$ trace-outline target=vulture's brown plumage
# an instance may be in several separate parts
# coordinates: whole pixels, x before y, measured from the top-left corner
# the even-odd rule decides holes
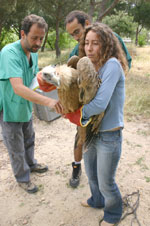
[[[80,107],[85,104],[89,103],[95,96],[99,86],[100,86],[100,80],[96,71],[92,63],[88,57],[82,57],[80,60],[78,56],[74,56],[70,58],[67,64],[61,65],[57,65],[56,67],[48,66],[42,69],[42,73],[43,79],[49,83],[53,84],[57,87],[58,95],[60,101],[64,109],[64,113],[74,112]],[[92,117],[92,121],[90,123],[86,128],[78,127],[78,139],[76,144],[76,148],[82,148],[83,144],[89,144],[93,133],[97,133],[100,122],[103,116],[103,112],[102,114],[98,115]]]

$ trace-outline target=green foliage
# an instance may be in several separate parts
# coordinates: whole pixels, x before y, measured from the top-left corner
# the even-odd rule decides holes
[[[77,1],[71,0],[65,0],[61,1],[51,0],[32,0],[36,3],[33,5],[35,5],[38,15],[43,16],[51,29],[56,29],[56,24],[59,23],[59,28],[64,28],[64,21],[66,16],[70,11],[75,10],[84,10],[84,6],[87,5],[87,0],[75,0]]]
[[[125,13],[121,11],[117,12],[115,12],[117,13],[110,16],[106,16],[103,20],[102,22],[109,25],[112,29],[115,32],[121,36],[126,37],[133,37],[134,34],[135,36],[135,25],[136,25],[133,21],[133,17],[128,15]]]
[[[118,11],[122,11],[127,12],[128,1],[124,0],[120,0],[122,1],[119,1],[115,7],[111,12],[111,16],[113,14],[116,14]]]
[[[150,2],[146,0],[142,1],[144,0],[130,0],[128,5],[129,5],[128,13],[132,15],[134,19],[134,21],[138,23],[138,24],[143,26],[144,27],[150,28],[150,22],[149,24],[150,18]]]
[[[148,184],[150,181],[150,177],[145,176],[145,179]]]
[[[140,47],[144,47],[142,46],[146,45],[146,36],[144,35],[139,35],[138,40],[138,44]]]
[[[59,42],[61,50],[62,49],[70,48],[74,48],[74,46],[78,43],[66,32],[61,32],[60,34],[60,38]]]
[[[3,27],[7,28],[6,27],[8,28],[12,25],[8,22],[10,22],[10,18],[13,13],[14,13],[16,6],[16,4],[17,0],[10,0],[4,1],[5,0],[1,1],[0,2],[0,31],[1,33],[1,28]]]
[[[61,30],[59,38],[59,46],[61,50],[68,48],[72,48],[76,45],[76,41],[66,32],[63,32],[63,30]],[[56,33],[56,32],[57,31],[53,30],[49,32],[47,40],[46,48],[53,50],[55,49]]]
[[[33,0],[20,0],[22,1],[14,0],[8,0],[6,1],[2,1],[2,4],[0,8],[0,34],[1,32],[1,27],[6,29],[10,29],[13,25],[14,30],[18,35],[19,33],[19,32],[21,24],[22,19],[27,15],[33,12],[34,8],[34,5]]]
[[[55,44],[56,32],[53,30],[49,32],[48,35],[47,39],[46,48],[49,48],[49,46],[51,50],[54,50],[55,48]]]
[[[0,40],[0,51],[6,44],[11,43],[17,40],[18,40],[18,36],[15,34],[13,29],[11,29],[8,31],[3,28],[1,33]]]

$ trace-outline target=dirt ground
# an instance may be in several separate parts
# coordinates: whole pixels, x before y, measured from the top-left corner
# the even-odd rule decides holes
[[[36,136],[35,155],[39,162],[46,163],[50,170],[43,175],[33,174],[32,173],[31,178],[39,187],[39,191],[35,194],[29,194],[22,190],[16,183],[12,173],[11,167],[6,148],[2,142],[0,142],[0,226],[86,226],[99,226],[99,221],[103,215],[103,210],[82,207],[79,203],[83,200],[86,200],[90,194],[87,178],[85,173],[83,159],[82,162],[82,173],[80,186],[75,190],[70,187],[68,182],[72,172],[71,162],[73,161],[73,149],[74,137],[76,130],[76,126],[72,124],[67,120],[62,118],[49,122],[41,121],[34,116],[34,125]],[[123,145],[123,150],[121,159],[117,173],[117,182],[123,196],[139,190],[140,194],[139,206],[137,210],[137,216],[141,226],[150,226],[150,148],[150,122],[138,120],[137,122],[129,122],[125,121],[125,127],[123,131],[124,140]],[[120,224],[122,226],[130,226],[133,215],[130,215],[123,220]],[[136,222],[132,225],[138,225]]]

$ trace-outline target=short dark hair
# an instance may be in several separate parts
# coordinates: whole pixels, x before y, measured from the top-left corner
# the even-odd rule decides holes
[[[92,20],[92,19],[89,15],[82,11],[76,10],[72,11],[67,15],[67,16],[65,20],[65,26],[67,23],[71,23],[75,18],[79,21],[77,22],[80,23],[84,28],[85,24],[85,21],[88,20],[91,24]]]
[[[39,28],[45,28],[45,32],[47,30],[48,26],[43,17],[38,16],[34,14],[31,14],[27,16],[22,20],[21,26],[21,30],[25,30],[24,31],[26,35],[29,33],[30,29],[31,28],[33,24],[37,24]]]

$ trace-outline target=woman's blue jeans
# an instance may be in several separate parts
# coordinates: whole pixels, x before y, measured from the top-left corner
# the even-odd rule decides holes
[[[87,174],[91,192],[91,197],[87,201],[90,206],[96,208],[104,208],[104,220],[109,223],[115,223],[119,221],[122,215],[122,200],[120,192],[117,185],[115,181],[115,176],[118,163],[120,158],[122,146],[122,130],[113,131],[101,132],[94,136],[92,141],[88,148],[87,152],[84,153],[84,158],[86,174]]]

